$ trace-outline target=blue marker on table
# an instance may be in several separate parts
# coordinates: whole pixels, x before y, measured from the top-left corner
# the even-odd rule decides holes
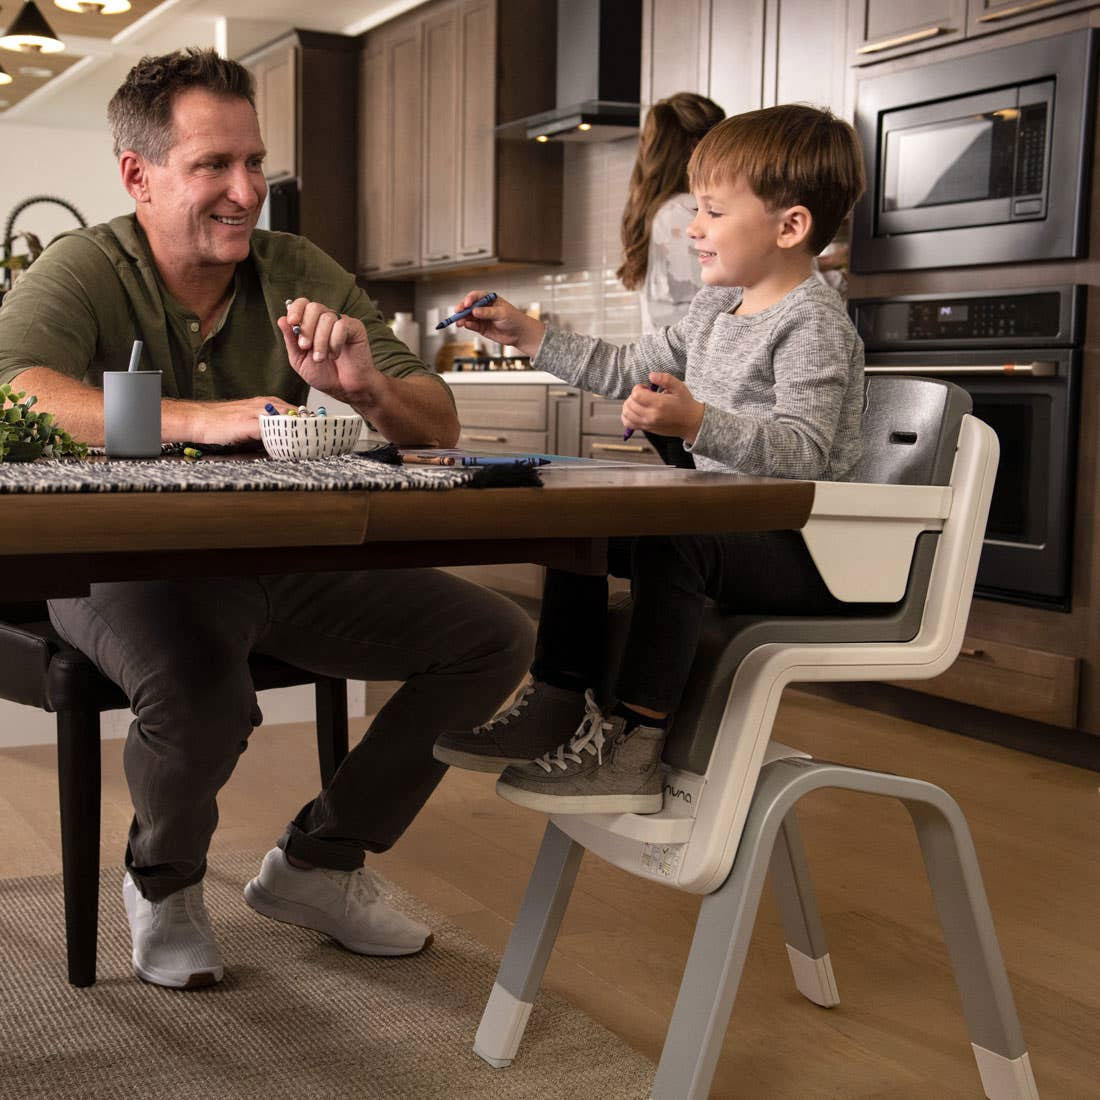
[[[623,439],[624,442],[630,439],[634,432],[634,428],[629,428],[624,432]],[[659,386],[651,383],[649,386],[650,391],[655,392],[659,392]]]
[[[480,298],[468,307],[453,314],[438,323],[435,327],[437,331],[446,327],[458,320],[470,316],[475,309],[490,305],[496,300],[497,296],[496,292],[490,292]]]
[[[550,464],[550,459],[535,455],[521,456],[505,456],[463,456],[456,458],[456,463],[463,466],[538,466]]]

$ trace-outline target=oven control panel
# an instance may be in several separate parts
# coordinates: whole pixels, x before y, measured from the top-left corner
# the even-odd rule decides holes
[[[1057,346],[1075,343],[1083,316],[1083,287],[1054,287],[1023,291],[901,296],[896,298],[851,301],[849,308],[859,333],[868,349],[883,350],[909,347],[1026,346]]]

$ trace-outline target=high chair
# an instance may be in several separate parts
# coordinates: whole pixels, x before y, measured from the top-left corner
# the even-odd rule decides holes
[[[585,849],[634,874],[705,896],[652,1090],[654,1100],[700,1100],[707,1096],[744,964],[766,872],[771,871],[796,986],[808,1000],[827,1008],[840,1002],[794,808],[811,791],[831,786],[901,799],[913,819],[962,1002],[982,1085],[989,1100],[1037,1100],[1037,1093],[972,842],[962,810],[944,790],[920,780],[823,761],[769,739],[783,687],[792,682],[921,679],[944,672],[958,655],[966,624],[997,465],[998,441],[989,427],[969,414],[970,398],[961,388],[940,380],[876,376],[867,381],[863,456],[854,482],[816,484],[812,512],[801,534],[827,586],[840,600],[870,605],[867,615],[797,619],[730,616],[710,611],[690,680],[665,746],[664,808],[657,814],[558,815],[551,817],[511,936],[476,1035],[474,1051],[495,1067],[507,1066],[515,1057]]]

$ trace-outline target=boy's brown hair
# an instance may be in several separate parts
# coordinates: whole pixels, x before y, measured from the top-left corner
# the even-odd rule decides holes
[[[117,158],[125,149],[133,150],[153,163],[164,165],[175,142],[173,127],[173,111],[176,95],[195,87],[220,97],[245,99],[255,108],[254,83],[249,70],[236,61],[220,57],[214,50],[190,47],[164,55],[143,57],[131,70],[108,104],[108,118],[114,141],[114,154]]]
[[[694,150],[687,170],[693,192],[718,182],[730,182],[742,176],[752,191],[772,210],[803,204],[813,216],[808,245],[812,254],[817,255],[828,245],[866,186],[860,143],[852,127],[826,110],[802,104],[787,104],[728,117],[711,129]]]

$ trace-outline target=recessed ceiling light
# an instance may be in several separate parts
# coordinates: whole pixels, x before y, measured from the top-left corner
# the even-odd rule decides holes
[[[119,14],[130,10],[132,4],[127,0],[54,0],[55,6],[63,10],[83,14],[95,14],[110,15]]]
[[[45,79],[49,78],[55,75],[52,69],[40,66],[20,66],[16,71],[21,75],[29,77]]]

